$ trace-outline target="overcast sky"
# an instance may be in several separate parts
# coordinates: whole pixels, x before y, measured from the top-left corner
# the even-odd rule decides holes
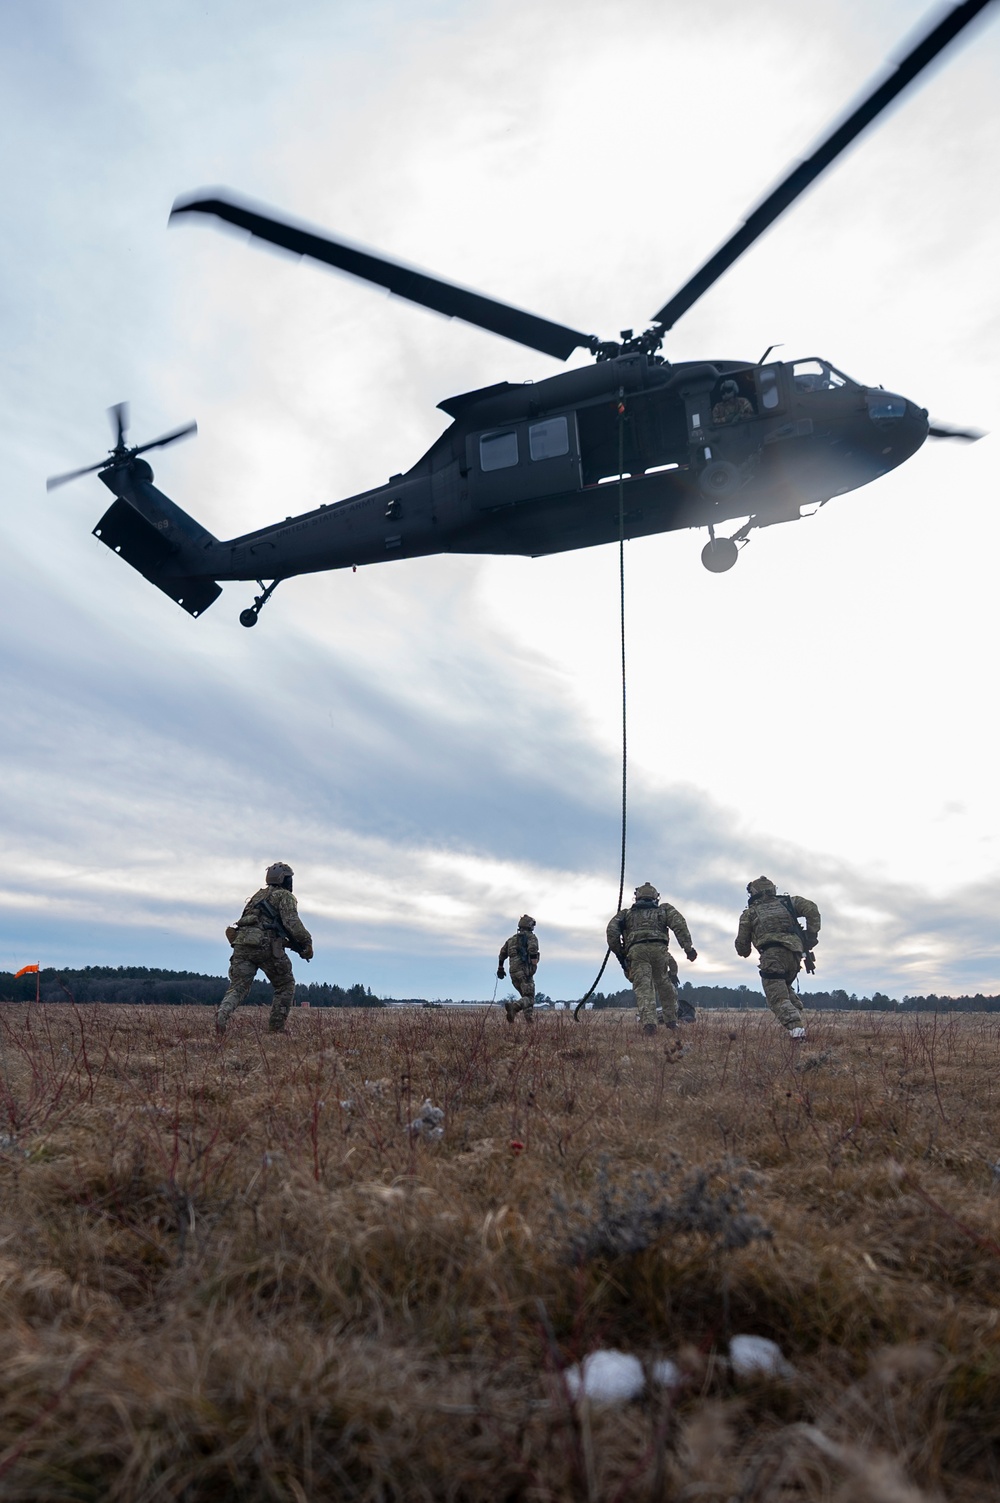
[[[397,995],[491,996],[497,949],[525,908],[537,917],[545,992],[577,994],[595,973],[618,888],[617,550],[612,547],[536,560],[453,557],[409,561],[283,583],[252,633],[237,624],[254,586],[231,584],[203,619],[193,620],[90,536],[108,498],[95,476],[45,495],[44,476],[100,459],[111,442],[105,408],[130,398],[136,443],[196,417],[200,437],[153,456],[159,486],[222,538],[380,483],[411,466],[448,424],[436,403],[467,388],[554,375],[558,362],[197,222],[166,229],[176,195],[219,184],[475,288],[604,337],[646,322],[784,171],[942,11],[914,0],[839,0],[833,7],[765,0],[720,7],[686,0],[323,3],[41,0],[2,8],[0,315],[5,336],[0,584],[4,646],[0,751],[0,965],[150,964],[222,972],[229,954],[222,933],[273,858],[289,860],[318,955],[301,973]],[[1000,991],[1000,800],[996,771],[997,439],[929,445],[899,470],[796,524],[756,533],[731,574],[710,577],[700,566],[701,533],[669,534],[627,546],[631,764],[629,886],[651,879],[688,917],[700,955],[690,980],[756,983],[731,946],[748,879],[761,873],[818,901],[825,917],[816,985],[905,993]],[[824,355],[860,380],[905,393],[943,422],[997,428],[1000,25],[994,8],[676,327],[666,352],[673,359]],[[793,714],[777,721],[765,708],[773,680],[800,685]]]

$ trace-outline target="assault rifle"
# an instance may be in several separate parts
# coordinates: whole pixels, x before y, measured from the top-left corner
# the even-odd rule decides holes
[[[279,913],[267,899],[261,899],[254,905],[261,916],[262,927],[269,929],[280,937],[288,947],[298,954],[301,953],[299,942],[295,940],[285,927]]]
[[[804,967],[807,974],[811,975],[815,974],[815,955],[813,949],[808,947],[809,929],[803,930],[799,921],[800,917],[794,907],[791,897],[786,894],[779,894],[778,899],[787,910],[794,922],[798,933],[803,940],[804,948]]]

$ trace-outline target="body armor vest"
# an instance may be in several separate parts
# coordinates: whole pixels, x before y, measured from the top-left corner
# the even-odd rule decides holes
[[[758,950],[769,944],[780,944],[801,953],[804,949],[802,931],[791,911],[787,900],[776,895],[755,901],[750,906],[752,939]]]
[[[633,944],[653,942],[669,944],[669,927],[666,914],[656,903],[639,903],[634,904],[621,918],[620,925],[626,954]]]

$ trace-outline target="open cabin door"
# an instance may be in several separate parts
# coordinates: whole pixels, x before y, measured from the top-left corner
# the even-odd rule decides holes
[[[578,490],[581,485],[580,451],[575,410],[567,413],[508,425],[471,434],[466,438],[470,501],[478,509],[490,509],[505,505],[518,504],[556,494]]]

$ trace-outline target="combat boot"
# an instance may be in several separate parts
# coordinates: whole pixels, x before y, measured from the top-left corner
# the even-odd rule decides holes
[[[504,1007],[508,1023],[513,1025],[516,1015],[516,1009],[515,1004],[510,1000],[504,1001]]]
[[[522,1009],[525,1023],[529,1025],[533,1025],[533,1008],[529,1007]]]
[[[655,1037],[657,1030],[657,1026],[654,1024],[648,1023],[643,1026],[643,1035],[647,1037]]]

